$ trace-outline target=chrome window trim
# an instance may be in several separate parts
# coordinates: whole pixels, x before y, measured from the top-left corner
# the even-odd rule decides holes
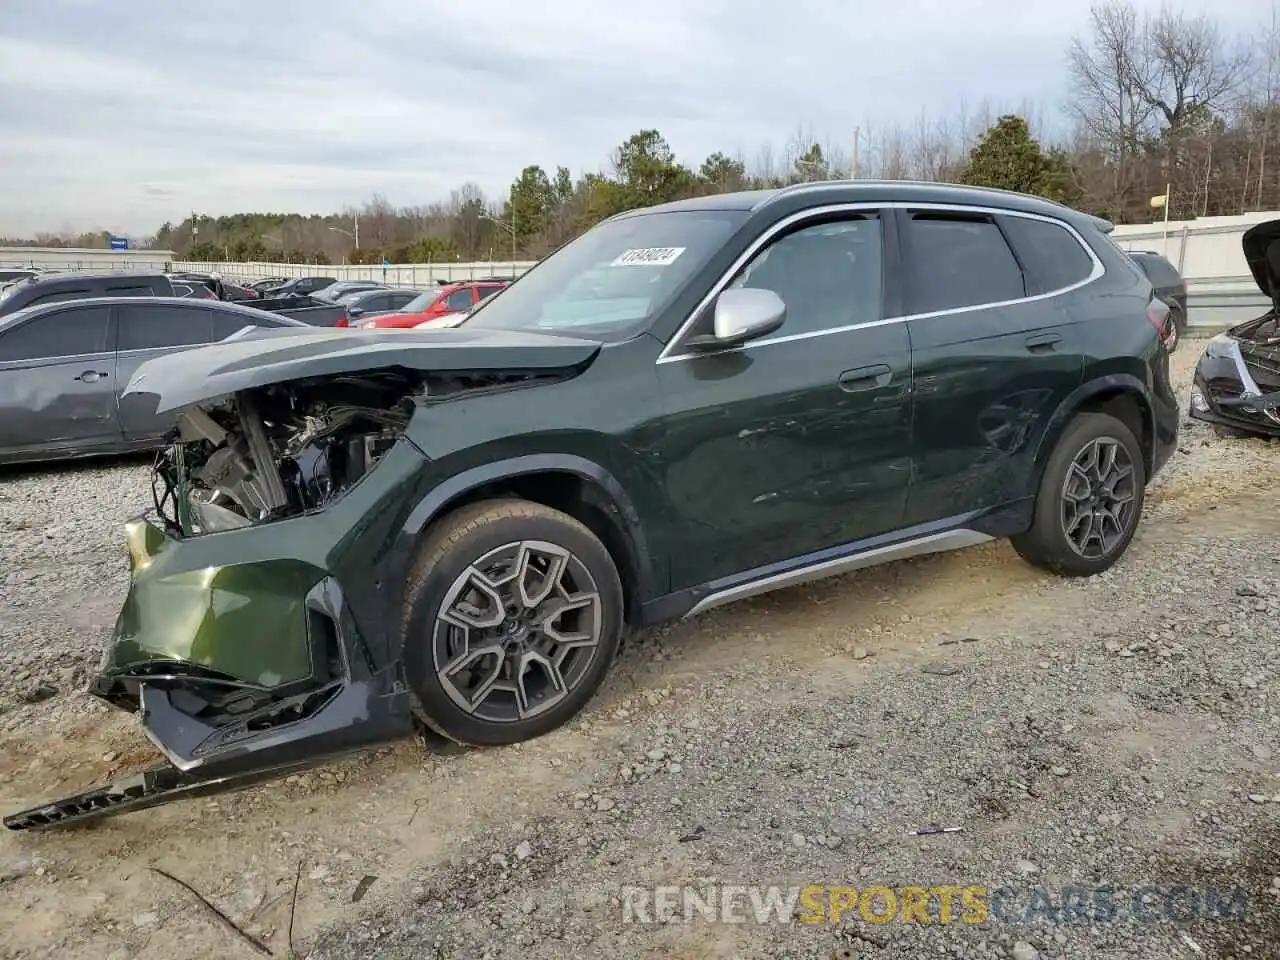
[[[685,319],[660,353],[655,363],[661,364],[805,339],[872,327],[1044,300],[1077,290],[1099,279],[1106,271],[1101,259],[1071,223],[1050,215],[972,204],[894,201],[829,204],[797,212],[775,223],[751,244],[727,269]],[[915,314],[911,314],[813,331],[764,338],[722,351],[677,353],[677,347],[692,325],[746,264],[781,232],[808,219],[836,214],[901,209],[937,211],[1019,217],[1047,222],[1065,229],[1085,251],[1094,265],[1089,275],[1076,283],[1048,292],[1024,297]]]

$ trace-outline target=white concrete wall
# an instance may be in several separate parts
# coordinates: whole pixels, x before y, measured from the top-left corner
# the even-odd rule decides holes
[[[34,267],[77,272],[163,272],[175,257],[172,251],[160,250],[138,250],[116,251],[98,249],[76,248],[0,247],[0,268],[23,268]]]
[[[1258,223],[1280,218],[1280,211],[1265,211],[1230,217],[1211,217],[1188,221],[1171,221],[1166,228],[1162,222],[1140,225],[1117,226],[1112,235],[1120,247],[1127,250],[1151,250],[1165,254],[1188,280],[1189,288],[1222,287],[1256,289],[1243,254],[1240,238],[1248,228]]]

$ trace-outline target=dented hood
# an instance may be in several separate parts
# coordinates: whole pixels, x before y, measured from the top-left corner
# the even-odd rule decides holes
[[[1276,308],[1280,310],[1280,219],[1259,223],[1243,233],[1241,240],[1245,256],[1254,278],[1262,292],[1270,298]]]
[[[598,342],[559,336],[513,331],[461,328],[392,330],[311,329],[287,335],[231,341],[162,356],[142,363],[131,378],[122,395],[150,394],[158,398],[156,413],[164,413],[245,390],[298,379],[399,367],[418,371],[511,370],[539,370],[576,367],[588,363],[601,348]]]

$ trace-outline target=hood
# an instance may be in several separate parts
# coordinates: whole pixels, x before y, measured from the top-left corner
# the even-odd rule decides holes
[[[601,346],[598,342],[527,332],[477,329],[337,330],[308,328],[288,335],[242,339],[178,352],[143,362],[132,376],[121,397],[145,393],[158,397],[157,415],[249,389],[305,378],[400,367],[425,372],[473,370],[544,370],[581,366],[592,360]]]
[[[1272,301],[1274,307],[1280,310],[1280,219],[1257,224],[1244,233],[1241,240],[1246,260],[1258,286]]]

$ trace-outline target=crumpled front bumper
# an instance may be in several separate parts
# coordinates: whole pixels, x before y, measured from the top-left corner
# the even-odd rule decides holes
[[[9,829],[28,829],[67,824],[190,797],[236,789],[355,750],[407,736],[414,732],[409,695],[393,666],[376,670],[337,577],[305,561],[277,558],[204,566],[208,543],[175,540],[145,520],[128,526],[133,581],[102,663],[89,685],[90,692],[121,708],[140,711],[142,729],[170,764],[4,818]],[[187,549],[200,558],[199,566],[188,561]]]
[[[1267,436],[1280,437],[1280,390],[1260,385],[1248,367],[1239,341],[1225,333],[1210,339],[1198,363],[1194,376],[1188,413],[1192,418],[1232,429]]]

